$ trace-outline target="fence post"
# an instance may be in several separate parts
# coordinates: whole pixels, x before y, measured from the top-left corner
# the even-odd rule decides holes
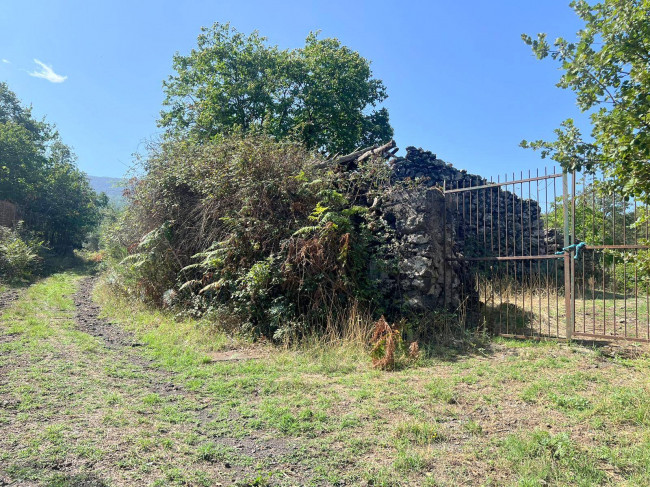
[[[572,262],[571,260],[572,252],[564,251],[564,281],[565,303],[566,331],[566,339],[569,340],[572,338],[573,330],[573,296],[572,292],[573,288]],[[570,234],[569,203],[568,172],[564,171],[562,176],[563,182],[563,209],[564,231],[564,248],[569,247],[573,238]]]
[[[443,282],[444,304],[446,310],[449,305],[448,291],[447,274],[448,257],[447,240],[449,236],[447,226],[447,203],[446,180],[443,180]]]

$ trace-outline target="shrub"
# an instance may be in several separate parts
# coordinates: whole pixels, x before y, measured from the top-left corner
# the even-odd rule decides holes
[[[322,156],[307,151],[299,144],[254,134],[243,135],[233,134],[200,145],[188,140],[167,141],[153,149],[144,165],[146,176],[133,182],[126,194],[130,203],[113,229],[105,251],[116,263],[116,279],[125,291],[158,303],[173,297],[177,305],[196,313],[222,315],[225,309],[239,318],[241,329],[280,339],[295,337],[314,330],[321,331],[354,302],[379,311],[386,305],[386,290],[380,286],[380,273],[386,265],[387,228],[373,212],[371,203],[388,183],[388,167],[383,161],[367,160],[351,173],[324,168]]]
[[[5,227],[0,226],[0,278],[7,280],[16,279],[29,279],[37,269],[41,261],[39,254],[43,247],[42,243],[29,235],[22,232],[22,224],[15,230]]]

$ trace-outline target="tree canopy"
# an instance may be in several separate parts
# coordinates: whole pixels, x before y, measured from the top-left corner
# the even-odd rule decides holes
[[[45,121],[38,121],[32,117],[31,108],[22,106],[6,83],[0,83],[0,199],[10,200],[21,207],[25,221],[30,230],[37,232],[53,247],[61,251],[80,247],[86,235],[100,220],[100,208],[108,204],[105,195],[97,195],[89,185],[86,175],[77,168],[75,155],[70,147],[64,144],[53,126]]]
[[[650,0],[605,0],[592,6],[586,0],[577,0],[569,4],[586,24],[578,33],[576,43],[560,37],[550,44],[546,34],[538,34],[537,39],[525,34],[521,37],[530,45],[539,59],[550,57],[560,63],[563,73],[557,86],[574,91],[579,109],[590,113],[591,135],[586,137],[572,119],[566,119],[556,131],[557,138],[553,141],[522,142],[522,146],[541,150],[543,157],[550,156],[568,169],[600,170],[607,176],[613,189],[649,203],[650,197]]]
[[[370,62],[335,39],[319,39],[316,33],[309,34],[303,49],[283,50],[267,44],[266,39],[255,32],[247,36],[238,32],[228,24],[215,23],[212,27],[202,29],[197,48],[186,56],[175,54],[173,61],[175,73],[163,84],[166,97],[159,124],[173,134],[191,134],[201,140],[236,129],[244,131],[262,131],[277,138],[291,136],[303,142],[307,148],[334,152],[350,152],[356,148],[390,140],[393,134],[386,108],[376,108],[387,96],[384,84],[373,77]]]

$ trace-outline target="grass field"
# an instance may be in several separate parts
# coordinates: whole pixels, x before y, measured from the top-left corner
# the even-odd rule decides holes
[[[392,373],[372,370],[367,348],[349,344],[312,345],[293,350],[233,340],[206,323],[180,319],[117,299],[100,286],[94,293],[97,308],[87,309],[77,301],[85,276],[64,271],[20,291],[20,297],[0,311],[0,485],[97,486],[158,485],[227,486],[302,485],[363,486],[550,485],[650,485],[650,360],[639,347],[625,357],[584,345],[496,339],[461,349],[432,349],[413,366]],[[95,311],[111,318],[112,326],[90,327]]]

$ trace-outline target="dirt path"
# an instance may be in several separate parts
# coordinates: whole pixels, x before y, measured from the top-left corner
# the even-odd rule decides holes
[[[245,463],[272,465],[278,465],[297,448],[295,442],[272,438],[264,438],[257,436],[235,437],[228,435],[215,436],[209,432],[215,422],[220,420],[213,415],[212,406],[216,406],[210,399],[201,394],[188,390],[176,382],[174,375],[143,355],[142,351],[145,344],[137,340],[135,335],[123,329],[120,325],[100,317],[100,307],[93,302],[92,297],[93,288],[97,282],[97,277],[87,277],[80,281],[77,292],[73,296],[75,308],[75,326],[81,331],[102,340],[105,347],[127,360],[135,369],[143,372],[147,383],[145,387],[153,394],[173,403],[185,403],[192,404],[191,411],[185,411],[188,416],[185,422],[193,425],[194,434],[209,440],[216,450],[236,452],[236,455],[247,459]],[[214,465],[224,471],[217,478],[235,482],[254,475],[254,469],[230,460],[225,456]],[[300,478],[305,472],[288,465],[287,470],[291,471],[294,477]],[[250,485],[244,482],[240,485]],[[211,459],[210,463],[215,464]]]

